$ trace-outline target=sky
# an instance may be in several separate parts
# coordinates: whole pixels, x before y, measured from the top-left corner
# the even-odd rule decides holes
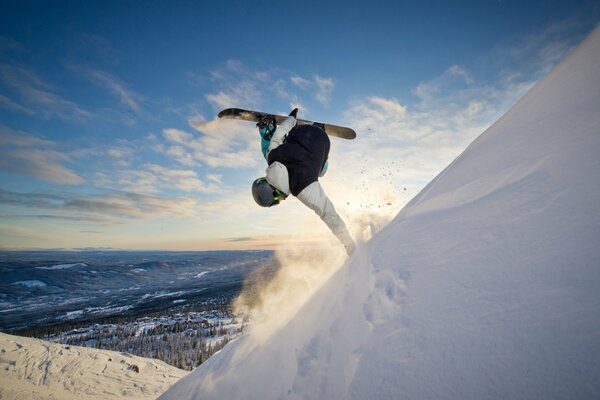
[[[331,234],[315,214],[292,197],[273,208],[259,208],[251,198],[250,185],[255,178],[264,175],[266,163],[260,151],[259,137],[253,123],[215,119],[219,110],[232,106],[285,114],[299,106],[299,117],[353,127],[359,136],[353,142],[332,137],[329,170],[319,181],[358,241],[366,240],[390,220],[410,199],[504,113],[596,26],[600,16],[600,5],[594,1],[343,2],[288,2],[124,1],[84,2],[56,1],[3,1],[0,5],[0,249],[67,249],[100,248],[147,250],[200,250],[273,248],[283,243],[333,240]]]

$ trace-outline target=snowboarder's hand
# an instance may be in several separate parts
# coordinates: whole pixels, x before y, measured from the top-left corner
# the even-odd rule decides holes
[[[293,109],[290,113],[289,116],[294,116],[292,117],[297,118],[298,108]]]

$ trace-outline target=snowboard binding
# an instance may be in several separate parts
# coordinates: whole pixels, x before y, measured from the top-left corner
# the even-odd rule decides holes
[[[261,135],[265,140],[270,141],[276,129],[277,125],[275,117],[271,115],[261,115],[258,120],[256,125],[258,128]]]

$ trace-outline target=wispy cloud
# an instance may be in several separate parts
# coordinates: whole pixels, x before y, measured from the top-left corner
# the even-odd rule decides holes
[[[230,107],[255,108],[261,103],[262,97],[262,92],[261,87],[269,78],[270,74],[265,71],[254,71],[245,67],[239,60],[228,60],[222,69],[213,70],[210,75],[212,83],[220,89],[214,93],[209,93],[205,96],[209,103],[217,109],[221,109]]]
[[[275,69],[266,71],[258,71],[248,67],[237,60],[230,60],[221,68],[210,72],[210,80],[219,90],[209,93],[205,97],[210,104],[216,109],[231,107],[237,107],[255,109],[260,108],[266,100],[278,99],[285,100],[290,108],[299,107],[307,112],[309,100],[318,102],[321,106],[328,105],[335,87],[334,79],[330,77],[323,77],[317,74],[313,75],[310,79],[303,77],[296,73],[283,71]],[[205,82],[204,78],[196,73],[187,73],[194,82]]]
[[[564,57],[578,44],[582,41],[589,32],[587,30],[590,25],[582,23],[581,18],[574,17],[551,23],[544,29],[523,36],[510,38],[510,43],[501,43],[490,51],[485,58],[485,62],[492,65],[500,70],[500,76],[508,83],[515,82],[534,76],[539,79]]]
[[[315,75],[314,80],[317,87],[316,98],[321,104],[326,105],[329,103],[332,93],[335,87],[334,82],[332,78],[325,78]]]
[[[0,107],[13,111],[15,111],[30,115],[34,115],[35,111],[20,104],[3,95],[0,95]]]
[[[51,221],[81,222],[86,222],[99,223],[103,225],[109,225],[122,224],[123,222],[119,220],[102,216],[85,215],[81,214],[77,215],[40,214],[16,214],[10,215],[0,215],[0,218],[6,220],[20,220],[27,219]]]
[[[300,76],[295,75],[290,77],[290,81],[296,86],[300,88],[305,90],[309,88],[312,82]]]
[[[62,165],[72,161],[70,156],[66,153],[54,149],[54,143],[50,141],[36,137],[26,133],[18,132],[14,132],[9,129],[4,127],[0,127],[0,169],[10,173],[37,178],[46,181],[59,184],[73,185],[83,183],[84,179],[72,170]]]
[[[185,198],[169,198],[136,193],[120,192],[114,192],[88,196],[72,195],[64,193],[19,193],[0,189],[0,204],[40,209],[46,209],[64,212],[72,216],[76,213],[82,213],[86,215],[97,215],[115,218],[138,219],[149,219],[167,216],[190,216],[194,214],[194,209],[198,204],[197,200]]]
[[[84,71],[86,77],[93,82],[109,90],[114,95],[118,97],[123,104],[135,113],[141,112],[141,107],[140,103],[144,97],[129,88],[128,89],[127,85],[111,74],[105,71],[90,68]]]
[[[12,108],[29,114],[28,110],[33,110],[35,113],[47,118],[52,117],[57,117],[66,120],[84,121],[93,117],[92,113],[84,109],[75,103],[64,98],[60,95],[54,92],[50,85],[44,82],[41,77],[32,70],[19,65],[11,65],[3,63],[0,66],[0,81],[17,95],[20,101],[7,97],[8,101],[4,101],[0,104],[6,105],[9,104]]]
[[[3,36],[0,36],[0,51],[13,50],[23,50],[23,46],[18,42],[14,39]]]

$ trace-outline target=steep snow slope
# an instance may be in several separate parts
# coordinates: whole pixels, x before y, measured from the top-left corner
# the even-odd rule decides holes
[[[15,336],[0,333],[0,399],[155,399],[169,386],[188,373],[159,361],[134,356],[123,353],[72,346],[67,346],[35,339]]]
[[[600,172],[600,29],[595,32],[436,178],[372,241],[365,246],[318,291],[288,324],[262,342],[249,333],[169,389],[160,399],[331,399],[348,398],[365,399],[600,398]]]

